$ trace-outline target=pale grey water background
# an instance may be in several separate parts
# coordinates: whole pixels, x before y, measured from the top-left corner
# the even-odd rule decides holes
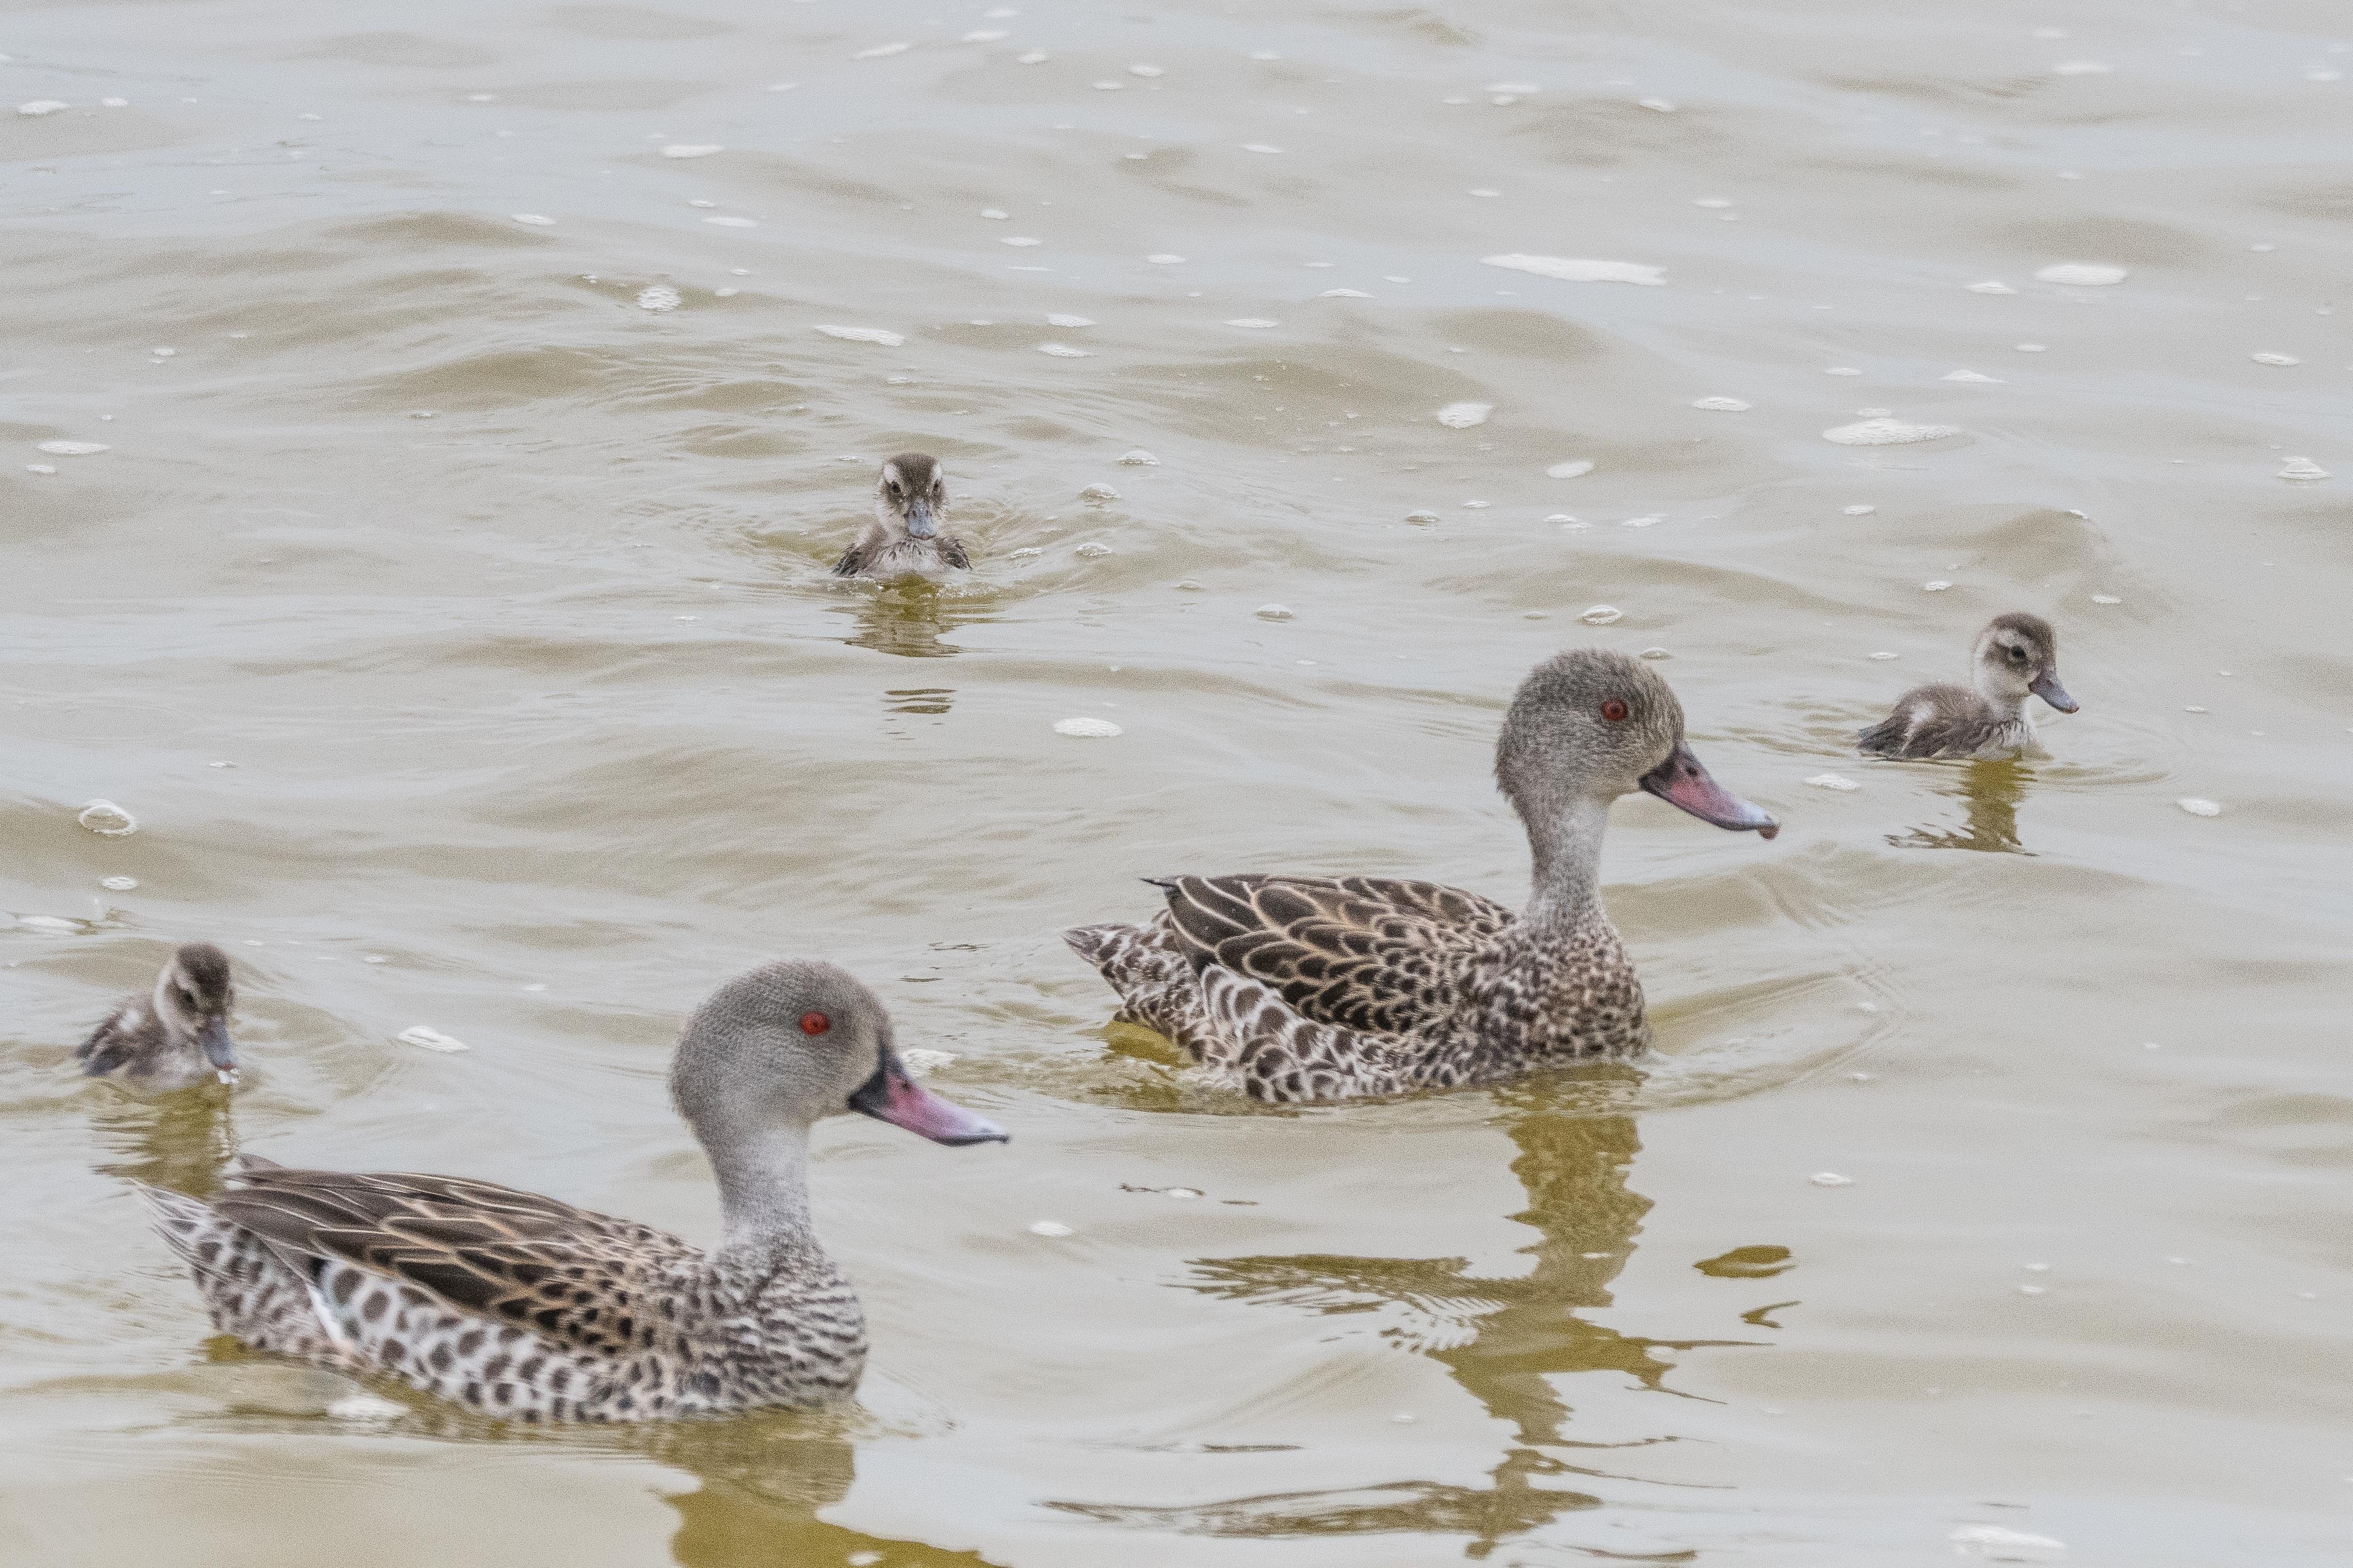
[[[2062,1540],[2078,1565],[2340,1564],[2353,1538],[2353,1101],[2345,1062],[2353,921],[2353,617],[2347,614],[2353,14],[2316,3],[1206,5],[16,5],[0,20],[6,757],[0,910],[0,1028],[9,1216],[0,1282],[0,1562],[13,1563],[1148,1564],[1935,1564],[1978,1523]],[[123,1178],[205,1186],[214,1149],[499,1178],[709,1237],[714,1199],[659,1078],[683,1010],[742,966],[813,951],[866,974],[1012,1146],[953,1152],[848,1121],[820,1137],[819,1223],[875,1320],[864,1413],[644,1435],[503,1437],[417,1405],[393,1420],[328,1416],[351,1384],[218,1351]],[[1111,996],[1054,936],[1069,921],[1145,912],[1167,870],[1356,869],[1444,879],[1517,901],[1525,853],[1488,773],[1500,706],[1535,658],[1577,641],[1665,651],[1703,757],[1788,826],[1770,845],[1632,800],[1620,808],[1606,877],[1662,1027],[1653,1076],[1287,1116],[1233,1111],[1104,1034]],[[1957,675],[1975,627],[2010,607],[2051,616],[2082,710],[2022,769],[1862,763],[1849,734],[1907,682]],[[177,939],[203,935],[238,957],[250,1082],[233,1116],[135,1107],[69,1074],[71,1043]],[[910,445],[946,458],[976,577],[938,601],[828,582],[880,457]],[[1480,265],[1508,252],[1660,267],[1665,287],[1563,282]],[[1934,445],[1852,449],[1820,438],[1869,406],[1967,432]],[[1692,1266],[1745,1245],[1792,1249],[1778,1277],[1716,1278]],[[94,795],[142,819],[117,840],[75,826]],[[2069,261],[2128,268],[2106,289],[2036,281]],[[445,1057],[393,1040],[422,1022],[472,1045]],[[1112,719],[1116,740],[1058,737],[1065,717]]]

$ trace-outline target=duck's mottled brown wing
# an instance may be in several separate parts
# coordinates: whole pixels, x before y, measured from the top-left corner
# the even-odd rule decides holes
[[[656,1330],[650,1296],[667,1268],[693,1255],[684,1242],[657,1229],[489,1183],[425,1174],[323,1172],[270,1166],[242,1170],[236,1186],[212,1201],[221,1217],[261,1237],[282,1256],[335,1259],[419,1287],[461,1310],[522,1324],[560,1346],[593,1355],[612,1355],[651,1344]]]
[[[863,541],[849,547],[838,561],[832,569],[832,574],[846,577],[853,577],[860,574],[869,563],[871,555]]]
[[[1458,980],[1472,956],[1514,921],[1513,911],[1479,895],[1430,883],[1365,877],[1310,878],[1248,874],[1220,877],[1180,877],[1166,883],[1169,910],[1179,936],[1197,963],[1214,964],[1261,982],[1306,1019],[1367,1032],[1398,1034],[1453,1007]]]
[[[947,535],[939,535],[936,540],[936,552],[941,561],[947,566],[959,569],[967,569],[971,566],[968,553],[959,539]]]

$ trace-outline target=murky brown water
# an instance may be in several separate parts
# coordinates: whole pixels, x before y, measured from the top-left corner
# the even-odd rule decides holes
[[[1851,3],[1132,5],[253,4],[15,6],[0,33],[1,113],[7,777],[0,834],[1,934],[8,1261],[0,1306],[0,1562],[1021,1564],[1935,1563],[1974,1525],[2062,1540],[2081,1565],[2339,1564],[2352,1532],[2353,1100],[2343,1059],[2353,913],[2353,679],[2346,441],[2353,17],[2319,0],[1971,6]],[[876,1322],[863,1411],[649,1434],[504,1438],[424,1406],[378,1423],[324,1415],[351,1384],[217,1348],[123,1178],[205,1186],[217,1149],[500,1178],[708,1237],[714,1195],[659,1081],[681,1012],[731,972],[791,952],[828,954],[875,981],[954,1093],[1016,1131],[1009,1150],[946,1151],[845,1121],[821,1137],[819,1220]],[[1055,931],[1153,906],[1137,877],[1179,869],[1380,870],[1520,897],[1525,852],[1488,774],[1501,704],[1536,658],[1579,640],[1666,651],[1704,758],[1788,825],[1772,845],[1627,802],[1605,868],[1667,1053],[1649,1075],[1282,1116],[1205,1097],[1106,1026],[1112,997]],[[1864,764],[1848,738],[1905,684],[1957,674],[1974,628],[2010,607],[2051,615],[2083,710],[2022,767]],[[195,934],[237,953],[251,1081],[228,1122],[78,1084],[64,1058],[107,1001]],[[939,596],[828,582],[880,456],[912,445],[948,459],[976,580]],[[1661,268],[1664,287],[1566,281],[1480,264],[1512,253]],[[1822,440],[1870,407],[1966,434],[1892,448]],[[74,825],[93,795],[141,817],[122,839]],[[2127,268],[2113,287],[2037,281],[2067,262]],[[472,1044],[448,1057],[394,1041],[422,1022]]]

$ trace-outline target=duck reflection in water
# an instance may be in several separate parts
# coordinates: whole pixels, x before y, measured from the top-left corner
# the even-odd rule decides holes
[[[844,640],[847,645],[905,658],[950,658],[965,650],[943,637],[959,626],[994,620],[986,605],[924,579],[913,577],[856,591],[853,602],[836,608],[836,612],[854,616],[857,630]]]
[[[682,1568],[805,1568],[873,1560],[899,1568],[986,1568],[986,1560],[975,1553],[934,1548],[924,1543],[876,1537],[826,1522],[817,1516],[846,1498],[855,1479],[855,1441],[839,1428],[860,1418],[852,1415],[785,1414],[720,1422],[686,1424],[645,1434],[649,1458],[700,1479],[697,1490],[662,1494],[680,1520],[670,1542],[672,1558]]]
[[[1921,826],[1908,833],[1888,836],[1887,843],[1899,847],[1947,848],[2031,855],[2022,848],[2015,816],[2031,773],[2018,761],[2005,759],[1962,763],[1957,771],[1957,787],[1939,791],[1943,795],[1958,797],[1965,802],[1965,825],[1954,830]]]
[[[237,1152],[237,1137],[228,1094],[201,1088],[143,1102],[111,1094],[90,1116],[93,1136],[114,1156],[93,1166],[97,1173],[207,1199],[222,1191],[224,1165]]]
[[[1498,1091],[1518,1153],[1511,1167],[1526,1190],[1529,1206],[1513,1217],[1538,1231],[1531,1271],[1515,1279],[1472,1276],[1465,1258],[1412,1259],[1319,1256],[1238,1258],[1198,1262],[1193,1288],[1215,1296],[1338,1315],[1401,1308],[1407,1321],[1383,1336],[1446,1365],[1458,1383],[1514,1434],[1486,1488],[1398,1481],[1337,1492],[1261,1495],[1183,1508],[1053,1505],[1109,1522],[1191,1533],[1250,1537],[1403,1532],[1467,1535],[1473,1558],[1567,1513],[1601,1507],[1603,1499],[1551,1480],[1577,1474],[1623,1479],[1578,1460],[1579,1452],[1646,1446],[1668,1437],[1585,1443],[1564,1435],[1574,1413],[1561,1384],[1569,1373],[1613,1373],[1662,1394],[1673,1363],[1659,1353],[1757,1341],[1657,1341],[1621,1332],[1577,1315],[1612,1303],[1610,1285],[1627,1263],[1650,1202],[1626,1184],[1640,1142],[1633,1116],[1593,1113],[1594,1091],[1630,1090],[1637,1075],[1621,1068],[1583,1075],[1571,1091],[1538,1083]]]

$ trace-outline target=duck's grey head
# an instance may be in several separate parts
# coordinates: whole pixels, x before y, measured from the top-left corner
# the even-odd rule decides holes
[[[1978,637],[1974,651],[1976,686],[1990,700],[2015,705],[2031,693],[2039,696],[2059,711],[2072,713],[2080,708],[2058,679],[2056,631],[2042,617],[2023,613],[2009,613],[1995,617]]]
[[[886,527],[917,541],[935,537],[946,518],[947,500],[944,474],[938,460],[925,453],[904,452],[884,461],[877,482],[876,514]]]
[[[1609,650],[1587,648],[1562,652],[1535,668],[1514,695],[1498,743],[1496,769],[1501,788],[1534,832],[1541,822],[1556,822],[1579,801],[1608,803],[1638,788],[1726,830],[1756,830],[1767,839],[1778,834],[1778,822],[1762,809],[1726,792],[1714,781],[1685,742],[1683,710],[1665,679],[1642,662]]]
[[[230,962],[225,952],[208,942],[193,942],[180,946],[160,973],[153,994],[156,1014],[176,1038],[195,1042],[222,1082],[235,1083],[238,1067],[227,1022],[236,1002]]]
[[[786,961],[765,965],[731,980],[707,999],[689,1020],[673,1061],[670,1085],[680,1112],[707,1144],[745,1142],[779,1129],[803,1130],[824,1117],[854,1110],[949,1145],[1008,1140],[997,1125],[924,1089],[913,1080],[895,1053],[892,1023],[881,1001],[862,984],[838,966],[817,961]]]

